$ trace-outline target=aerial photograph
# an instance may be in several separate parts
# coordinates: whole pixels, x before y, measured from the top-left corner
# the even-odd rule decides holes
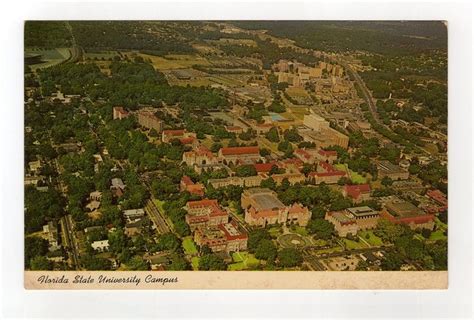
[[[448,156],[447,23],[440,21],[25,21],[24,35],[24,270],[109,271],[435,271],[447,270],[448,206]]]

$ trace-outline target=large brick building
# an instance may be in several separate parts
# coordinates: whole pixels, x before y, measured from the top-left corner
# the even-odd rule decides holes
[[[404,200],[402,200],[397,197],[391,197],[390,200],[384,203],[384,206],[381,212],[381,216],[395,224],[404,224],[408,225],[412,229],[423,228],[433,230],[435,224],[434,222],[435,216],[432,214],[427,214],[422,210],[411,203]]]
[[[183,162],[185,162],[188,166],[201,165],[217,164],[218,163],[218,159],[217,158],[210,150],[203,146],[200,146],[191,151],[185,152],[183,154]]]
[[[249,147],[233,147],[221,148],[219,151],[218,156],[223,162],[227,164],[248,163],[254,163],[261,159],[259,147],[255,146]]]
[[[250,225],[264,227],[269,224],[296,223],[301,226],[306,226],[311,217],[311,212],[308,208],[296,203],[290,206],[285,206],[277,197],[276,193],[270,189],[262,188],[255,188],[244,190],[241,197],[241,205],[245,212],[245,221]]]
[[[366,206],[361,207],[356,207],[350,208],[340,211],[334,211],[326,213],[325,219],[333,224],[338,235],[344,237],[349,234],[356,235],[358,231],[376,228],[380,216],[378,211],[376,211]]]
[[[187,213],[185,217],[185,221],[189,226],[192,231],[198,228],[205,228],[214,226],[218,226],[220,224],[227,223],[229,219],[228,213],[220,207],[217,200],[203,199],[205,200],[193,201],[188,201],[185,207]]]
[[[406,170],[397,165],[396,165],[384,160],[385,161],[380,161],[377,163],[378,177],[379,178],[381,179],[385,177],[388,177],[395,181],[398,180],[405,180],[409,178],[409,172]]]
[[[370,185],[366,184],[363,184],[359,185],[345,185],[342,192],[345,197],[348,197],[352,199],[355,203],[359,203],[363,201],[370,200],[371,196],[371,192]]]
[[[248,234],[234,221],[229,223],[225,223],[210,227],[197,229],[194,234],[194,242],[201,247],[205,245],[209,247],[214,252],[220,252],[224,251],[228,253],[233,252],[243,251],[247,250]]]
[[[156,132],[160,133],[162,131],[163,125],[163,121],[156,116],[152,111],[142,110],[141,109],[138,113],[138,121],[141,126],[149,129],[153,129],[157,131]]]
[[[327,184],[334,184],[338,182],[341,177],[347,177],[347,173],[344,171],[335,169],[331,164],[324,162],[320,161],[318,164],[317,171],[315,172],[309,172],[308,177],[309,181],[317,185],[323,182]]]

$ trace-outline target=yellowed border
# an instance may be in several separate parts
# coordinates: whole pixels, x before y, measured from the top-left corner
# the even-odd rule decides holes
[[[143,290],[196,289],[448,289],[448,271],[390,271],[378,272],[372,271],[368,272],[360,271],[328,272],[298,271],[240,271],[236,272],[226,271],[191,271],[169,272],[163,271],[155,272],[81,271],[50,271],[46,272],[38,271],[24,271],[24,285],[26,289],[65,289],[69,290],[96,289],[138,289]],[[127,278],[131,281],[127,283],[99,283],[101,276],[111,278]],[[47,278],[58,280],[60,282],[42,281]],[[82,284],[73,281],[82,277]],[[150,282],[150,279],[155,279],[155,282]]]

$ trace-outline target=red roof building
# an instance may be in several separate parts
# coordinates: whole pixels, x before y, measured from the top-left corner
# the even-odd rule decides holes
[[[180,183],[180,191],[186,191],[192,194],[200,196],[204,196],[204,185],[200,183],[195,183],[187,176],[183,176]]]
[[[346,197],[352,198],[352,200],[356,203],[370,199],[370,194],[371,192],[370,185],[366,184],[361,184],[363,185],[345,185],[343,189],[343,195]]]
[[[261,159],[260,154],[260,150],[258,146],[251,146],[249,147],[229,147],[220,149],[218,155],[222,160],[228,163],[247,163],[252,162],[254,163]]]
[[[439,190],[437,189],[433,190],[431,190],[427,191],[426,195],[430,198],[432,199],[440,205],[445,209],[447,209],[448,205],[448,201],[446,195]]]
[[[188,212],[185,217],[185,220],[192,230],[203,227],[216,226],[223,223],[227,223],[229,216],[227,212],[220,207],[217,200],[203,199],[205,200],[193,201],[188,201],[185,207],[186,211]]]

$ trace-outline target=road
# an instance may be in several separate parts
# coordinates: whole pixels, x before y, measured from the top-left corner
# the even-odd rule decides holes
[[[66,216],[62,217],[60,221],[62,230],[62,234],[65,241],[65,247],[66,247],[73,264],[76,270],[81,270],[79,255],[78,254],[78,245],[74,235],[74,227],[71,214]]]
[[[157,232],[160,234],[169,233],[172,229],[169,225],[166,219],[160,211],[156,206],[152,199],[148,200],[145,206],[145,211],[149,216],[152,221],[156,227]]]

